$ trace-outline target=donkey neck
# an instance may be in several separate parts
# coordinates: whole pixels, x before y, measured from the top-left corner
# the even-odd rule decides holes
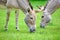
[[[58,4],[58,0],[50,0],[47,4],[44,11],[50,14],[52,14],[56,9]]]
[[[9,8],[14,8],[17,9],[15,8],[20,9],[25,13],[27,13],[27,9],[30,8],[31,8],[28,1],[26,0],[7,0],[6,6]]]
[[[32,9],[32,5],[30,4],[29,0],[17,0],[17,2],[19,6],[19,7],[26,15],[28,13],[28,9]]]

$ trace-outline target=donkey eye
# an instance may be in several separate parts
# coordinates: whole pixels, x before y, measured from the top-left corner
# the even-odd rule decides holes
[[[30,12],[30,9],[28,9],[28,12]]]
[[[44,18],[44,16],[41,17]]]
[[[31,16],[30,19],[33,19]]]

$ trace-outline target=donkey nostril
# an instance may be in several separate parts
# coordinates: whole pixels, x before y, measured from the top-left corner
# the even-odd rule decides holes
[[[35,31],[35,29],[32,30]]]
[[[31,30],[33,29],[30,29],[31,34],[33,32],[35,32],[35,29]]]
[[[41,28],[45,28],[45,26],[42,26],[40,25]]]
[[[32,19],[34,18],[29,18]]]
[[[45,24],[41,23],[40,22],[40,27],[43,28],[45,28]]]
[[[32,28],[31,30],[30,28],[30,32],[33,32]]]

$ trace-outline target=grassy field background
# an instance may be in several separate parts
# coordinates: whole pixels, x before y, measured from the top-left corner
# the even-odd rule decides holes
[[[44,13],[41,12],[36,14],[37,18],[36,23],[37,27],[36,28],[36,32],[34,33],[30,33],[29,30],[24,21],[25,16],[23,12],[20,10],[19,19],[19,25],[20,31],[16,31],[15,26],[15,17],[14,8],[11,12],[10,19],[8,27],[8,31],[4,31],[4,27],[6,20],[6,8],[5,8],[1,6],[0,7],[0,40],[60,40],[60,9],[59,9],[56,11],[55,12],[52,16],[52,18],[51,22],[47,25],[45,29],[40,28],[41,15]],[[35,10],[36,9],[38,8],[35,6],[40,5],[45,5],[46,3],[46,1],[32,1],[34,2],[31,1],[32,4]]]

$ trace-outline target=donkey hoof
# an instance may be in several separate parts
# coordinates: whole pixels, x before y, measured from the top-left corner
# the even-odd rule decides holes
[[[19,31],[19,28],[16,27],[16,30]]]
[[[18,31],[19,31],[19,29],[15,29]]]
[[[5,31],[9,30],[7,29],[9,28],[5,28]]]

